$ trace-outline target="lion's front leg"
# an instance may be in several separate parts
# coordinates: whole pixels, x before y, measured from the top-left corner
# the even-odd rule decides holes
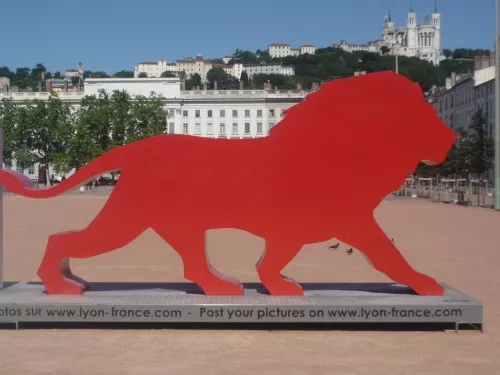
[[[336,237],[341,241],[349,244],[365,254],[375,269],[385,274],[394,281],[408,286],[414,290],[417,294],[431,296],[444,294],[444,288],[432,278],[416,271],[411,267],[398,250],[390,239],[382,230],[372,215],[367,215],[366,219],[361,217],[357,222],[344,223],[345,233]]]
[[[283,235],[283,238],[277,237],[267,238],[265,251],[257,263],[257,270],[262,283],[271,295],[292,295],[303,296],[303,290],[299,284],[293,280],[282,275],[281,272],[286,266],[298,253],[301,249],[302,245],[295,242],[289,241]]]

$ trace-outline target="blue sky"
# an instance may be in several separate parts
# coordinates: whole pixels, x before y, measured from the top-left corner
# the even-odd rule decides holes
[[[233,53],[237,48],[253,50],[266,48],[271,42],[286,42],[294,46],[311,43],[322,48],[343,39],[353,42],[361,42],[377,39],[389,8],[397,26],[405,26],[410,0],[253,0],[249,1],[223,0],[143,0],[139,1],[121,0],[1,0],[2,35],[0,45],[0,66],[17,67],[32,67],[40,61],[51,71],[75,68],[79,60],[83,61],[85,70],[113,72],[124,69],[131,70],[137,62],[155,60],[164,57],[169,60],[200,54],[209,59]],[[442,19],[442,48],[494,48],[494,0],[437,0]],[[434,0],[412,0],[419,22],[434,10]]]

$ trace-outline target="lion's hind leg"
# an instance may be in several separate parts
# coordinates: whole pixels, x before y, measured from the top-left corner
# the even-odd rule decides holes
[[[48,294],[81,294],[86,288],[86,283],[71,272],[69,265],[70,258],[87,258],[106,253],[125,246],[132,241],[146,229],[139,214],[134,216],[121,209],[117,209],[117,200],[114,204],[105,206],[88,227],[82,230],[55,234],[50,236],[48,242],[45,254],[38,271],[38,274],[42,281]]]
[[[190,227],[188,231],[185,226],[181,227],[161,223],[152,227],[166,242],[170,244],[173,248],[180,256],[182,260],[184,268],[184,277],[198,285],[203,290],[206,295],[244,295],[244,290],[241,284],[236,280],[223,275],[218,272],[211,266],[207,257],[206,250],[205,231],[200,229],[195,229]]]

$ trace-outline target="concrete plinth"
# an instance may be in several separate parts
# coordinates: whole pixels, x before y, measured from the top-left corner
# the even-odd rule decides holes
[[[273,323],[441,323],[470,324],[482,329],[483,319],[483,308],[481,303],[445,284],[445,297],[425,297],[414,294],[409,288],[396,284],[302,284],[306,294],[302,297],[278,297],[266,295],[260,284],[245,284],[245,296],[206,296],[192,283],[90,283],[90,289],[80,296],[58,296],[46,295],[42,283],[7,283],[0,292],[0,323],[45,322],[61,323],[66,322],[83,323]]]

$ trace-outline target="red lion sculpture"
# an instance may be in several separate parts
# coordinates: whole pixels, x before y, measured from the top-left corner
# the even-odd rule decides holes
[[[160,135],[116,148],[95,159],[56,186],[46,190],[33,189],[31,181],[15,172],[4,170],[0,172],[0,183],[10,192],[32,198],[47,198],[59,195],[107,172],[121,170],[120,178],[102,210],[84,230],[50,235],[38,273],[48,294],[81,294],[88,284],[71,273],[69,266],[69,258],[89,258],[124,247],[148,228],[152,228],[179,253],[183,261],[185,278],[194,282],[208,295],[243,295],[243,288],[239,282],[219,275],[209,264],[205,250],[205,231],[215,228],[238,228],[265,238],[266,248],[256,267],[261,281],[271,295],[303,295],[303,290],[296,282],[281,275],[281,270],[294,258],[304,245],[336,239],[350,245],[365,254],[373,267],[396,282],[407,285],[420,295],[443,295],[444,290],[434,279],[416,271],[408,264],[374,219],[373,211],[385,197],[403,184],[408,174],[422,161],[443,162],[455,139],[455,134],[438,118],[433,107],[427,103],[419,86],[400,75],[390,72],[381,72],[329,82],[286,111],[286,117],[263,138],[235,140],[205,138],[181,135]],[[143,175],[149,175],[152,183],[143,186]]]

